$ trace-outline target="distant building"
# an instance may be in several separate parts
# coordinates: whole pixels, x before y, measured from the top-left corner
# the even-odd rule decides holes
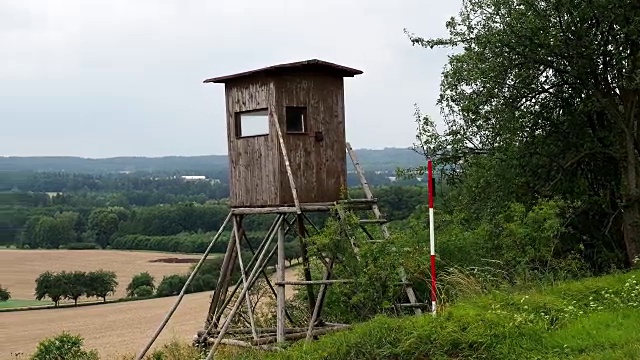
[[[181,176],[181,178],[186,181],[202,181],[206,180],[206,176],[196,175],[185,175]]]

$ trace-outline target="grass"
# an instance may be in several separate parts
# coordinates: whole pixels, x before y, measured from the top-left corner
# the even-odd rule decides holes
[[[26,300],[18,299],[11,299],[5,302],[0,302],[0,309],[19,308],[23,307],[38,306],[49,306],[53,304],[53,302],[49,301]]]
[[[428,359],[508,359],[555,360],[640,359],[640,332],[636,331],[640,318],[640,270],[627,273],[581,280],[510,293],[498,292],[468,298],[439,312],[437,317],[430,316],[394,318],[380,316],[364,323],[355,325],[349,330],[321,337],[318,341],[309,343],[299,342],[289,345],[284,352],[270,353],[225,348],[215,356],[219,359]],[[203,359],[182,337],[169,337],[159,340],[166,345],[152,351],[146,359],[183,360]],[[92,348],[91,342],[87,340],[87,348]],[[193,318],[193,310],[183,309],[188,311]],[[130,355],[118,359],[131,359]]]
[[[539,288],[510,294],[498,292],[465,300],[451,306],[434,318],[430,316],[399,318],[378,317],[368,322],[354,326],[351,330],[326,336],[315,342],[307,344],[300,342],[279,353],[258,353],[254,351],[234,356],[239,359],[497,359],[640,359],[640,332],[636,331],[640,318],[640,283],[640,271],[564,283],[553,287]]]

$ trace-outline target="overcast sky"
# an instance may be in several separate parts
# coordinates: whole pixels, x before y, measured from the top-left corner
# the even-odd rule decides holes
[[[203,79],[281,63],[316,58],[360,69],[363,75],[345,79],[347,138],[355,148],[407,147],[414,141],[413,103],[418,103],[424,112],[439,120],[439,110],[436,106],[441,71],[447,60],[447,51],[413,47],[403,32],[404,27],[426,38],[446,35],[445,21],[459,10],[460,0],[435,1],[415,0],[240,0],[226,1],[202,0],[0,0],[0,155],[56,155],[93,157],[225,154],[224,86],[220,84],[202,84]]]

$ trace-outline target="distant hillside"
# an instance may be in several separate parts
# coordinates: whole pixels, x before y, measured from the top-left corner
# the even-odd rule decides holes
[[[119,157],[95,159],[76,157],[58,157],[54,156],[30,157],[0,157],[0,171],[50,171],[57,172],[61,171],[73,173],[109,173],[127,171],[131,172],[142,171],[158,172],[177,171],[201,171],[205,172],[223,170],[228,167],[228,155],[208,155],[206,156],[178,156],[156,157]],[[416,166],[424,163],[424,158],[410,149],[396,148],[386,148],[381,150],[359,149],[355,150],[357,157],[366,171],[381,171],[394,170],[398,167],[405,167]],[[352,170],[351,161],[347,159],[348,168]]]

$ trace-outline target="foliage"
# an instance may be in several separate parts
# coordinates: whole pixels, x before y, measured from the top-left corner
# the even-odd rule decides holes
[[[187,280],[187,276],[185,275],[173,274],[175,275],[168,275],[164,276],[158,286],[157,291],[157,296],[161,297],[172,296],[178,295],[181,291],[185,284]]]
[[[639,341],[640,337],[634,330],[639,319],[637,295],[640,291],[636,279],[640,272],[628,273],[563,283],[553,287],[544,287],[514,293],[497,292],[463,301],[442,311],[435,317],[428,316],[397,318],[379,316],[363,324],[354,325],[352,329],[325,336],[314,342],[294,344],[284,352],[264,353],[249,351],[242,354],[234,354],[234,359],[254,359],[258,358],[277,359],[377,359],[381,358],[414,359],[418,353],[420,358],[439,359],[461,358],[468,359],[573,359],[588,355],[598,358],[604,354],[625,352],[636,355],[640,354],[640,349],[628,346]]]
[[[469,202],[490,208],[493,203],[502,206],[512,200],[528,205],[541,197],[548,198],[559,197],[570,202],[580,201],[579,221],[569,224],[575,235],[572,242],[588,237],[594,240],[584,244],[590,253],[592,266],[597,267],[604,262],[596,253],[620,263],[611,253],[622,252],[626,257],[626,265],[633,263],[637,250],[636,240],[640,231],[640,213],[638,171],[637,97],[640,86],[640,34],[637,30],[640,10],[633,1],[602,0],[587,2],[570,0],[521,1],[507,0],[465,0],[459,14],[447,22],[449,37],[428,39],[410,35],[412,43],[425,47],[454,47],[462,51],[451,56],[443,74],[439,103],[444,110],[446,127],[441,134],[433,127],[424,125],[421,140],[427,148],[444,150],[439,160],[455,171],[451,175],[466,188]]]
[[[98,360],[99,358],[97,351],[93,350],[88,351],[84,349],[84,339],[78,335],[73,335],[65,331],[61,334],[51,338],[44,339],[39,343],[35,352],[30,358],[32,360]]]
[[[106,296],[114,293],[118,284],[115,273],[111,271],[98,270],[87,273],[82,271],[67,272],[65,271],[58,273],[47,271],[41,274],[35,281],[36,285],[35,290],[35,299],[39,301],[47,297],[51,299],[57,308],[61,299],[72,299],[76,305],[80,297],[85,296],[88,298],[95,297],[102,298],[106,303]]]
[[[115,291],[118,285],[116,273],[112,271],[108,271],[100,269],[100,270],[89,272],[87,275],[87,281],[92,285],[87,288],[86,297],[95,297],[102,298],[105,303],[106,301],[106,297],[111,294],[115,294]]]
[[[127,292],[127,297],[140,296],[136,294],[141,286],[143,287],[151,289],[151,294],[145,296],[148,296],[152,294],[155,289],[154,278],[152,275],[147,272],[143,272],[135,275],[127,286],[126,290]],[[147,292],[146,288],[143,292]]]
[[[0,284],[0,302],[6,302],[10,300],[11,298],[11,294],[8,290],[7,288],[3,288]]]
[[[148,285],[143,285],[135,288],[133,292],[132,297],[139,297],[144,298],[151,297],[154,293],[154,288]]]

